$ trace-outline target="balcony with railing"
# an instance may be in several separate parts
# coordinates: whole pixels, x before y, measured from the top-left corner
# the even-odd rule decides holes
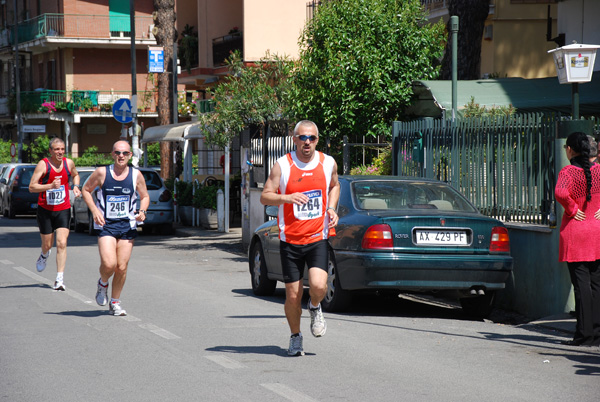
[[[18,37],[19,43],[45,38],[101,39],[130,38],[131,34],[130,17],[117,17],[106,15],[52,14],[48,13],[26,20],[18,24]],[[145,40],[153,40],[152,30],[153,26],[153,17],[141,17],[135,17],[135,25],[136,39]],[[14,29],[10,26],[7,31],[10,36],[10,44],[14,44]]]
[[[20,91],[20,97],[21,109],[22,113],[27,114],[74,113],[103,117],[111,117],[113,104],[121,98],[131,98],[131,91],[113,91],[79,90],[68,91],[60,90],[42,90],[40,91]],[[214,110],[214,102],[210,100],[197,99],[189,102],[185,101],[185,92],[180,92],[179,112],[181,116],[203,113],[208,113]],[[138,115],[153,114],[157,113],[158,91],[137,91],[138,105]],[[6,113],[15,114],[16,110],[16,98],[13,92],[7,99]]]
[[[229,56],[232,51],[239,50],[243,56],[243,36],[242,32],[234,32],[227,35],[213,39],[212,41],[213,51],[213,66],[219,66],[224,65],[226,60]]]

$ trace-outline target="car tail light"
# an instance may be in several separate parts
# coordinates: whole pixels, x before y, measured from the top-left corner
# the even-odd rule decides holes
[[[16,175],[13,181],[12,188],[12,189],[20,187],[19,186],[19,174],[16,174]]]
[[[510,252],[510,245],[508,231],[505,227],[492,227],[490,246],[490,252],[506,252],[506,253]]]
[[[368,228],[363,237],[362,242],[362,249],[389,249],[393,248],[393,243],[391,227],[387,224],[377,224]]]
[[[172,196],[171,197],[171,193],[169,190],[165,190],[164,193],[163,191],[159,197],[159,202],[166,202],[170,200]]]

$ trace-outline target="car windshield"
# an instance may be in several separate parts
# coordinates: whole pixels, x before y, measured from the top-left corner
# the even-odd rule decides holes
[[[142,171],[146,184],[148,190],[157,190],[161,188],[162,186],[162,182],[159,175],[156,172],[152,171]]]
[[[356,181],[352,183],[352,191],[355,204],[361,209],[372,210],[438,210],[468,212],[478,212],[466,199],[451,187],[440,183],[392,180],[379,181],[375,180],[367,181]]]

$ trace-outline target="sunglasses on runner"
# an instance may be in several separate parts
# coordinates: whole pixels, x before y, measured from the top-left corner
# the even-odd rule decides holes
[[[120,156],[122,154],[124,156],[128,156],[132,153],[128,151],[113,151],[113,152],[115,155]]]
[[[310,142],[313,142],[317,140],[318,138],[317,136],[313,135],[308,136],[306,135],[296,135],[295,137],[299,139],[300,141],[305,142],[306,140],[310,140]]]

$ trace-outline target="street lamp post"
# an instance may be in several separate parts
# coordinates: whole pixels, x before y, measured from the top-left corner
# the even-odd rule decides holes
[[[590,45],[574,43],[573,44],[556,48],[547,52],[552,54],[560,84],[572,84],[572,119],[569,121],[558,121],[557,134],[559,138],[566,138],[570,133],[578,131],[591,135],[593,131],[593,124],[592,120],[581,120],[579,109],[579,84],[591,81],[597,48],[600,48],[598,45]]]
[[[560,84],[572,83],[572,120],[579,120],[579,83],[583,83],[591,81],[596,53],[596,49],[600,47],[599,45],[590,45],[574,43],[573,44],[556,48],[547,52],[552,53]]]

